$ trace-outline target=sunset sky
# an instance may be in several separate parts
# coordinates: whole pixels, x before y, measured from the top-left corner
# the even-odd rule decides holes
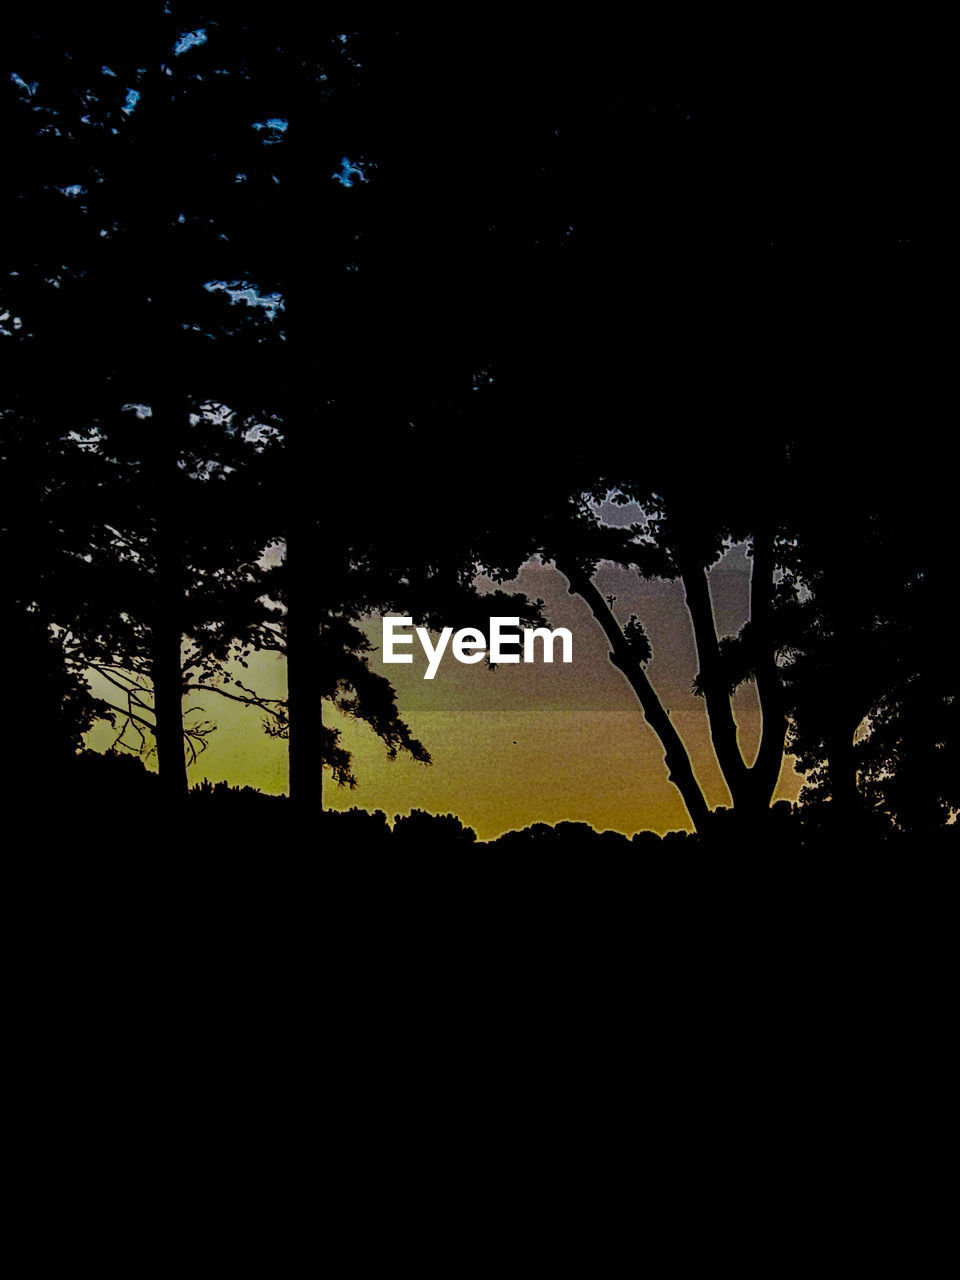
[[[382,809],[390,819],[414,808],[455,814],[484,840],[538,822],[579,821],[625,833],[692,828],[677,791],[668,781],[661,743],[647,726],[630,687],[608,658],[607,643],[582,599],[569,594],[565,578],[554,568],[530,561],[512,586],[542,600],[551,626],[567,626],[574,636],[572,664],[462,665],[446,654],[433,681],[424,681],[425,660],[417,642],[412,666],[381,663],[381,619],[372,617],[365,627],[376,650],[370,664],[394,683],[402,716],[434,757],[427,767],[404,757],[389,762],[380,741],[366,725],[339,717],[324,707],[325,720],[342,728],[345,746],[353,753],[357,789],[340,789],[325,777],[324,804],[332,808]],[[613,609],[621,622],[636,612],[650,637],[654,656],[647,668],[653,685],[678,726],[711,806],[730,803],[709,743],[704,703],[690,693],[696,667],[692,633],[680,583],[641,580],[633,573],[604,564],[595,579],[603,592],[617,596]],[[263,734],[258,712],[210,696],[203,712],[219,726],[190,772],[192,783],[208,778],[282,794],[287,783],[286,744]],[[709,576],[719,634],[735,633],[747,617],[751,563],[742,545],[730,549]],[[268,697],[285,694],[283,661],[274,655],[257,654],[243,679]],[[760,717],[752,685],[740,690],[734,702],[741,743],[749,762],[757,744]],[[786,758],[777,797],[795,799],[802,781]],[[88,737],[88,745],[102,750],[111,740],[110,726],[100,725]],[[632,513],[613,508],[614,519],[627,520]],[[199,705],[194,696],[184,706]]]

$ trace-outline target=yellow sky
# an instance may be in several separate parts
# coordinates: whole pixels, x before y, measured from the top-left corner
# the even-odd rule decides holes
[[[377,652],[371,664],[394,682],[403,716],[431,753],[434,763],[426,767],[406,758],[388,761],[381,743],[367,727],[324,711],[326,722],[340,726],[360,785],[353,792],[325,782],[324,804],[333,808],[383,809],[390,819],[413,808],[455,813],[483,839],[536,822],[583,821],[601,830],[662,832],[691,826],[676,790],[668,781],[660,742],[647,726],[626,680],[609,662],[606,642],[584,603],[567,592],[565,579],[551,568],[531,563],[522,570],[515,586],[545,600],[551,626],[568,626],[573,634],[573,664],[463,665],[446,655],[433,682],[423,681],[424,660],[416,642],[414,665],[383,665]],[[690,692],[696,664],[689,622],[679,584],[639,581],[635,575],[606,566],[596,579],[604,592],[617,596],[613,608],[622,622],[633,612],[640,616],[654,646],[648,675],[681,733],[711,806],[730,802],[710,748],[704,704]],[[279,794],[286,789],[286,745],[262,733],[259,712],[211,696],[203,713],[219,727],[190,773],[192,782],[208,778]],[[742,548],[734,548],[710,573],[715,615],[720,634],[734,632],[746,617],[750,567]],[[284,664],[275,654],[255,657],[243,679],[266,696],[284,695]],[[760,716],[753,687],[741,689],[734,702],[742,747],[749,761],[756,749]],[[794,800],[803,781],[786,762],[777,795]],[[88,737],[88,745],[102,750],[112,738],[108,726],[98,726]],[[367,629],[378,650],[382,639],[379,619],[371,619]]]

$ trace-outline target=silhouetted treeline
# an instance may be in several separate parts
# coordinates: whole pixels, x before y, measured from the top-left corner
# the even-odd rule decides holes
[[[137,827],[137,815],[154,812],[161,785],[159,777],[131,755],[81,752],[60,777],[60,791],[52,798],[37,792],[37,816],[55,821],[63,806],[77,805],[97,817],[105,829],[126,829],[144,842],[165,831],[178,843],[181,839],[200,843],[210,852],[230,851],[239,858],[253,851],[267,831],[287,840],[295,830],[301,846],[310,849],[311,842],[339,853],[382,850],[468,852],[472,848],[542,852],[616,851],[653,852],[660,850],[759,853],[821,852],[834,849],[854,855],[871,850],[944,850],[960,848],[960,825],[923,835],[875,827],[870,837],[838,845],[836,831],[823,809],[780,802],[773,807],[767,831],[760,841],[738,826],[732,810],[716,810],[709,833],[673,831],[661,836],[648,830],[629,837],[616,831],[598,831],[583,822],[538,823],[480,842],[474,830],[453,814],[432,814],[418,809],[390,818],[381,809],[371,812],[355,807],[345,810],[318,809],[304,818],[284,795],[268,795],[253,788],[206,780],[190,789],[186,808],[148,830]]]
[[[663,767],[703,844],[761,848],[877,842],[908,829],[936,839],[960,810],[960,726],[951,629],[943,624],[955,577],[953,437],[942,429],[940,383],[949,354],[939,313],[942,246],[931,233],[923,105],[875,102],[854,138],[843,94],[769,94],[761,108],[722,97],[658,96],[631,39],[607,27],[585,42],[579,26],[526,33],[496,26],[339,32],[296,5],[146,4],[143,23],[83,9],[61,25],[16,23],[0,79],[6,146],[4,266],[0,275],[1,646],[12,684],[5,775],[14,803],[83,802],[73,756],[94,721],[112,723],[117,748],[157,756],[159,783],[127,773],[118,786],[141,796],[156,821],[186,802],[220,809],[221,793],[188,797],[188,771],[217,727],[210,708],[221,698],[255,709],[266,732],[287,742],[290,801],[317,830],[349,819],[322,816],[324,782],[352,784],[352,760],[330,711],[364,723],[387,753],[430,765],[430,745],[414,736],[390,682],[371,668],[365,619],[395,611],[431,627],[481,624],[492,612],[535,620],[540,605],[514,593],[478,597],[477,570],[505,584],[531,555],[556,566],[589,610],[632,704],[658,739]],[[600,565],[679,584],[696,656],[691,678],[732,810],[712,812],[682,725],[648,671],[660,639],[596,586]],[[733,545],[750,555],[749,618],[735,635],[720,634],[708,575]],[[413,813],[392,825],[391,843],[471,842],[458,820]],[[610,843],[617,837],[564,823],[502,838],[527,845]],[[246,679],[251,652],[283,656],[287,694],[268,698]],[[772,804],[790,751],[807,774],[799,816]],[[760,709],[759,746],[744,750],[732,696],[749,683]],[[600,518],[607,502],[631,512],[629,523]],[[259,811],[267,801],[245,794],[230,801]]]

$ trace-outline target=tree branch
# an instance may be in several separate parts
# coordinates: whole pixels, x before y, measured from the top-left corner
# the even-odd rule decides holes
[[[770,618],[773,589],[773,534],[769,529],[759,526],[753,537],[753,558],[750,611],[751,627],[751,642],[755,649],[754,666],[762,717],[761,742],[750,775],[756,802],[764,808],[768,807],[776,787],[782,765],[787,726],[781,682],[770,632]]]
[[[702,564],[678,554],[677,561],[684,587],[687,607],[692,620],[699,664],[699,682],[704,694],[712,742],[718,763],[731,793],[735,808],[744,797],[748,781],[748,771],[737,742],[737,732],[729,693],[723,671],[706,571]]]
[[[558,565],[570,583],[569,592],[581,595],[602,628],[610,646],[610,659],[629,682],[639,702],[646,721],[657,735],[663,747],[670,780],[677,788],[697,831],[702,833],[709,823],[710,811],[695,775],[685,746],[649,680],[642,664],[633,652],[623,632],[599,590],[584,572],[573,569],[569,571]]]

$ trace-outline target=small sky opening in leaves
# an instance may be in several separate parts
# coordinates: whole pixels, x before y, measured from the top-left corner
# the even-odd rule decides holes
[[[262,294],[256,286],[246,281],[219,281],[208,281],[203,287],[209,292],[225,292],[233,303],[243,301],[249,306],[263,309],[271,319],[274,319],[278,311],[283,309],[283,297],[278,293]]]
[[[355,178],[366,184],[367,179],[362,168],[356,163],[351,161],[345,155],[341,160],[340,170],[332,175],[333,180],[339,182],[345,188],[353,187]]]
[[[178,57],[192,48],[206,43],[207,39],[207,34],[205,28],[200,28],[193,31],[185,32],[179,37],[174,46],[174,54]]]

